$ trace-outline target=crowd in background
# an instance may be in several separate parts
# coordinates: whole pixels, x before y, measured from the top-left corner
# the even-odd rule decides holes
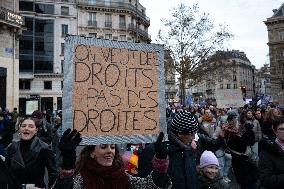
[[[189,106],[169,104],[166,110],[168,141],[152,143],[148,144],[127,144],[126,150],[121,150],[118,145],[97,146],[86,146],[78,159],[75,150],[81,141],[80,134],[76,131],[70,131],[61,138],[62,132],[62,114],[60,110],[53,117],[47,118],[45,113],[38,110],[33,112],[30,118],[21,120],[16,108],[11,112],[7,109],[0,111],[0,148],[1,162],[0,173],[7,169],[3,175],[11,177],[15,185],[15,180],[21,184],[32,184],[39,188],[44,188],[47,184],[48,188],[91,188],[95,185],[99,188],[113,188],[118,181],[114,181],[114,177],[118,176],[125,179],[125,187],[116,188],[140,188],[154,186],[158,188],[191,189],[219,188],[224,189],[231,188],[232,174],[242,189],[279,189],[284,187],[284,123],[283,110],[272,104],[260,107],[254,107],[247,105],[243,107],[226,109],[208,105],[202,107],[197,104],[193,104]],[[91,181],[95,173],[86,171],[86,169],[98,169],[101,165],[98,156],[100,150],[108,154],[113,154],[112,164],[101,166],[100,171],[101,175],[94,177],[95,181]],[[113,177],[102,177],[102,175],[110,172],[118,173]],[[1,176],[0,184],[9,180]],[[15,141],[15,133],[19,133],[19,141]],[[111,158],[111,155],[104,155],[103,159]],[[48,179],[44,182],[44,176],[48,172]],[[120,171],[122,169],[128,173],[126,175]],[[94,161],[94,167],[89,167]],[[112,167],[111,172],[106,167]],[[150,180],[148,175],[152,176]]]

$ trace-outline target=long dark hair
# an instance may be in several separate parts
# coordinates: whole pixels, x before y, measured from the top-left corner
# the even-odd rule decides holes
[[[87,145],[89,146],[85,146],[81,152],[78,160],[75,167],[75,172],[76,174],[79,173],[84,166],[86,162],[90,157],[91,159],[90,154],[95,150],[95,146],[97,145]],[[119,153],[119,150],[116,144],[115,147],[115,153],[114,160],[113,164],[118,164],[119,166],[123,166],[123,162],[121,157]]]
[[[281,116],[281,111],[277,108],[271,108],[267,111],[269,112],[266,112],[264,119],[266,121],[271,123],[275,120],[276,116],[275,114],[274,116],[274,111],[279,111],[279,112]]]

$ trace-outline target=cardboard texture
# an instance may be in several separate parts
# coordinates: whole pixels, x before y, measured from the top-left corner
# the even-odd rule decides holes
[[[79,36],[71,36],[66,39],[66,51],[64,72],[63,107],[63,119],[63,129],[71,128],[70,127],[79,131],[83,136],[83,144],[114,143],[119,143],[130,142],[134,143],[154,141],[157,135],[161,131],[166,131],[165,116],[164,84],[163,77],[163,48],[159,45],[139,44],[78,37]]]

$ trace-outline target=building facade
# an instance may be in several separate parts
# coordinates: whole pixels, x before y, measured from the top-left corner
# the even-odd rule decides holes
[[[143,43],[151,43],[151,38],[148,32],[148,28],[150,25],[150,19],[145,15],[146,10],[139,2],[139,0],[77,0],[78,12],[78,31],[80,35],[118,41],[138,42]]]
[[[27,101],[38,101],[38,109],[51,111],[61,109],[62,105],[62,95],[64,48],[64,39],[67,34],[77,34],[77,12],[75,0],[55,0],[51,1],[47,0],[39,0],[35,1],[25,0],[21,0],[19,3],[19,7],[20,13],[24,16],[26,29],[21,35],[19,47],[20,51],[19,56],[19,104],[21,113],[26,114],[27,112]]]
[[[19,46],[20,50],[19,57],[19,104],[21,112],[25,115],[28,111],[27,102],[34,101],[38,101],[38,109],[50,111],[58,110],[62,110],[63,67],[64,61],[64,39],[67,34],[74,35],[80,35],[88,37],[93,37],[111,40],[148,43],[151,41],[148,31],[150,20],[145,14],[145,8],[140,4],[138,0],[68,0],[20,0],[19,5],[20,13],[24,16],[26,29],[21,36]]]
[[[213,99],[215,98],[217,93],[218,89],[237,89],[242,91],[244,98],[252,98],[255,94],[255,81],[254,77],[255,71],[255,66],[251,64],[245,53],[237,50],[233,50],[229,51],[217,51],[212,57],[208,59],[208,64],[213,64],[216,60],[220,63],[218,67],[216,67],[207,73],[205,75],[202,80],[196,85],[191,88],[190,91],[194,97],[198,98]]]
[[[257,70],[256,69],[255,76],[255,89],[256,93],[263,94],[267,96],[271,96],[272,95],[271,86],[270,80],[271,80],[270,68],[268,64],[265,64],[264,66]]]
[[[165,98],[168,103],[174,102],[178,102],[177,95],[178,90],[175,79],[176,73],[175,75],[174,61],[170,54],[170,52],[169,50],[165,50],[164,58],[165,62],[164,64],[165,72],[164,71],[165,77]]]
[[[14,0],[0,0],[0,44],[1,48],[0,53],[0,106],[3,110],[3,108],[7,108],[10,110],[14,108],[14,107],[18,107],[19,94],[18,90],[19,86],[19,48],[18,50],[19,42],[19,36],[21,35],[24,22],[23,17],[19,14],[18,9],[18,1]]]
[[[274,103],[275,102],[277,102],[281,104],[284,104],[284,4],[278,9],[273,10],[274,13],[272,17],[268,18],[267,19],[264,23],[266,24],[268,32],[268,39],[269,53],[270,60],[271,82],[271,89]]]

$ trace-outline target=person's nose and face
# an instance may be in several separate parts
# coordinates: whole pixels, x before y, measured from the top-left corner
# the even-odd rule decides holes
[[[260,119],[261,117],[262,116],[260,111],[256,111],[255,116],[257,119]]]
[[[195,138],[195,133],[181,133],[183,134],[178,134],[178,136],[181,142],[185,144],[190,144]]]
[[[274,132],[276,136],[280,141],[284,141],[284,123],[280,124],[277,128],[277,130],[274,130]]]
[[[247,114],[246,114],[249,119],[253,118],[253,115],[251,111],[248,111]]]
[[[207,116],[211,116],[211,112],[208,108],[206,111],[205,109],[205,113]]]
[[[281,114],[279,110],[278,109],[274,109],[273,111],[273,115],[276,116],[280,116]]]
[[[203,168],[203,172],[205,176],[211,179],[214,179],[218,174],[218,166],[216,165],[209,165]]]
[[[97,161],[97,163],[103,166],[105,166],[107,167],[112,165],[114,158],[116,150],[115,149],[115,144],[100,144],[95,146],[95,150],[90,154],[91,157]]]
[[[25,119],[27,120],[24,120],[20,126],[19,130],[20,136],[21,139],[24,140],[29,140],[34,137],[38,130],[35,124],[34,120],[30,119]]]

